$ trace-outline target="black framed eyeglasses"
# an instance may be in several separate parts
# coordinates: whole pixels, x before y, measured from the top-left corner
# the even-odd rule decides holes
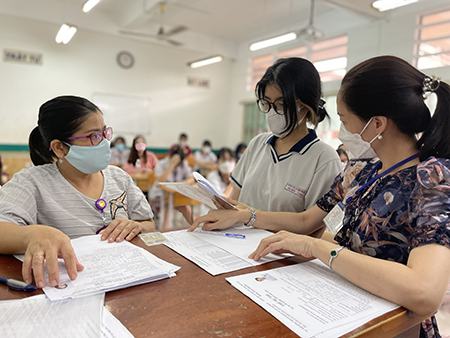
[[[272,107],[276,113],[280,115],[284,115],[286,110],[283,98],[279,98],[273,102],[271,102],[268,100],[263,98],[257,100],[257,104],[260,111],[264,113],[268,113]]]
[[[80,139],[90,139],[91,145],[94,146],[100,144],[103,139],[107,139],[110,142],[113,136],[113,129],[110,127],[106,127],[101,131],[97,131],[89,134],[71,137],[67,140],[72,141]]]

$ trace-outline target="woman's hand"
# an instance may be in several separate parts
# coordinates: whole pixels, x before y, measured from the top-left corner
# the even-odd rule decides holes
[[[101,236],[101,240],[106,240],[109,242],[120,242],[124,240],[130,241],[131,240],[140,233],[154,230],[155,229],[145,229],[144,222],[139,222],[127,219],[115,219],[104,229],[100,232]]]
[[[250,214],[248,210],[211,210],[207,215],[197,218],[194,222],[189,228],[188,231],[194,231],[199,225],[203,224],[203,230],[212,230],[227,229],[239,224],[246,222],[250,218]]]
[[[308,236],[295,234],[285,231],[281,231],[262,240],[257,248],[249,257],[251,259],[258,260],[270,253],[278,254],[285,253],[289,253],[307,258],[313,257],[313,245],[318,239]]]
[[[77,277],[77,272],[82,271],[83,267],[78,260],[72,247],[69,237],[57,229],[47,226],[36,225],[30,227],[30,233],[26,251],[25,251],[22,269],[22,274],[25,282],[29,284],[32,283],[33,277],[38,288],[43,288],[46,284],[44,272],[45,265],[47,265],[48,273],[48,278],[50,286],[55,286],[59,285],[59,276],[58,257],[61,257],[64,261],[67,272],[72,281]]]

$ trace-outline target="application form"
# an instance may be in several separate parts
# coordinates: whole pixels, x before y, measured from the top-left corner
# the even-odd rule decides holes
[[[227,278],[230,284],[262,307],[298,335],[304,338],[311,337],[336,337],[344,334],[383,314],[399,307],[399,306],[375,296],[347,281],[335,273],[319,261],[316,260],[270,270],[253,273]]]
[[[270,255],[259,261],[255,261],[247,257],[256,249],[260,240],[272,234],[266,230],[233,228],[221,231],[205,231],[197,229],[195,232],[188,232],[184,230],[175,231],[164,233],[167,240],[164,244],[199,266],[212,275],[216,275],[266,263],[267,262],[282,259],[286,256]]]

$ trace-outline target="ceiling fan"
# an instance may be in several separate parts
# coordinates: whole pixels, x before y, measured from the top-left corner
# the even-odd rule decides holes
[[[143,32],[128,30],[119,30],[120,34],[134,37],[155,39],[156,40],[164,42],[174,46],[181,46],[184,45],[180,42],[171,38],[175,35],[185,31],[189,28],[183,25],[178,25],[167,30],[164,24],[165,14],[167,5],[166,1],[162,1],[158,3],[159,7],[159,27],[156,34],[152,34]]]
[[[314,26],[314,16],[315,4],[315,0],[310,0],[310,11],[309,22],[307,26],[301,29],[298,33],[298,37],[304,40],[309,42],[317,40],[323,37],[324,35],[325,34]]]

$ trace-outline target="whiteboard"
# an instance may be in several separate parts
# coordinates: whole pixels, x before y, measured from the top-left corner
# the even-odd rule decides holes
[[[149,138],[151,134],[151,128],[152,124],[150,99],[146,97],[132,96],[103,93],[94,93],[92,99],[93,103],[97,105],[103,113],[105,122],[107,125],[112,127],[114,132],[114,137],[121,136],[125,137],[129,143],[137,134],[141,134],[147,138]]]

